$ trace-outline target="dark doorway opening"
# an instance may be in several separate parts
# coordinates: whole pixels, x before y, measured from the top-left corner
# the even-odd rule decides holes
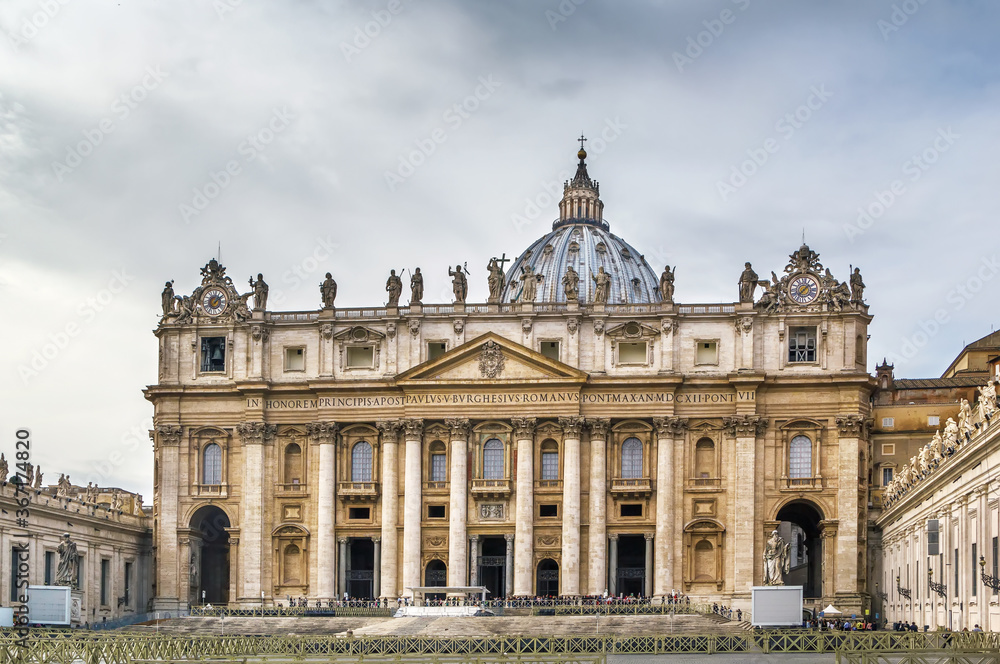
[[[820,523],[823,519],[821,512],[814,504],[807,501],[795,501],[783,506],[776,516],[777,520],[784,523],[779,525],[779,533],[788,532],[792,535],[782,535],[790,544],[792,558],[788,574],[782,575],[786,585],[802,585],[804,598],[822,598],[822,544]],[[793,524],[798,528],[791,528],[784,524]]]
[[[632,595],[638,597],[643,595],[645,586],[645,551],[646,541],[644,535],[619,535],[618,544],[617,594],[627,596]]]
[[[347,581],[349,597],[355,599],[373,599],[374,563],[374,542],[369,538],[351,538],[348,543],[348,558]]]
[[[537,590],[536,594],[543,597],[548,596],[557,596],[559,593],[559,571],[558,564],[553,559],[543,559],[539,564],[537,570]]]
[[[501,536],[488,536],[481,539],[482,552],[479,558],[478,567],[478,576],[480,584],[486,587],[488,591],[488,598],[492,599],[505,597],[506,569],[506,539]]]
[[[424,585],[429,587],[434,586],[447,586],[447,572],[445,563],[440,560],[432,560],[426,565]],[[426,593],[424,599],[431,600],[439,600],[443,601],[446,597],[444,593]]]
[[[190,585],[193,594],[192,603],[226,604],[229,600],[230,576],[230,567],[229,554],[230,550],[229,535],[226,529],[232,527],[229,518],[220,508],[213,506],[206,506],[199,509],[192,517],[190,524],[191,529],[199,532],[201,537],[200,562],[192,572],[196,576]]]

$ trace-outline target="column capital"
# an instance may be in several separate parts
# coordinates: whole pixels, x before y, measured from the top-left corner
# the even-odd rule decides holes
[[[380,544],[381,542],[381,537],[379,536],[375,536],[371,538],[374,544]]]
[[[348,540],[349,539],[345,537],[342,537],[338,538],[338,543],[343,546],[347,544]]]
[[[273,439],[277,429],[276,425],[260,421],[250,421],[246,422],[240,422],[237,427],[237,431],[243,444],[269,444]]]
[[[389,420],[381,420],[377,421],[376,425],[382,435],[382,443],[396,443],[398,440],[398,436],[402,425],[401,420],[395,419]]]
[[[336,435],[339,429],[338,425],[334,422],[317,421],[319,422],[311,422],[306,424],[306,430],[311,442],[318,444],[327,444],[334,443],[336,439]]]
[[[676,417],[654,417],[653,421],[657,434],[661,437],[682,435],[688,429],[688,419]]]
[[[866,439],[873,425],[873,419],[854,414],[836,416],[835,420],[841,437],[854,437]]]
[[[181,440],[183,430],[181,426],[177,425],[156,425],[154,430],[150,432],[150,437],[153,441],[155,447],[157,443],[164,446],[178,446]]]
[[[505,540],[508,544],[509,546],[514,540],[514,534],[505,534],[504,536]]]
[[[580,417],[558,417],[558,423],[562,428],[565,436],[578,439],[584,422],[584,419]]]
[[[617,541],[618,539],[618,534],[614,533],[613,533],[608,536],[609,540],[613,541]]]
[[[585,423],[590,432],[591,437],[592,439],[605,440],[610,426],[610,419],[604,418],[587,418]]]
[[[723,418],[723,424],[729,434],[738,437],[760,436],[765,432],[769,422],[769,419],[755,415],[739,415]]]
[[[654,534],[650,533],[646,533],[645,532],[644,537],[647,542],[653,540],[654,538]]]
[[[470,429],[470,421],[466,418],[454,418],[445,420],[446,425],[449,427],[451,436],[453,440],[460,439],[467,439]]]
[[[408,440],[421,438],[423,433],[423,420],[418,418],[410,418],[402,420],[402,424],[404,431],[404,437]]]
[[[479,538],[479,535],[470,535],[469,538],[470,542],[478,542]]]
[[[525,439],[529,439],[533,436],[537,422],[536,418],[530,417],[513,417],[511,421],[515,431],[515,435],[518,440]]]

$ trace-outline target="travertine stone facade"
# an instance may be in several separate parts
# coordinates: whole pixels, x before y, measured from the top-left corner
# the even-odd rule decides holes
[[[774,527],[798,528],[797,561],[786,581],[805,584],[812,602],[860,610],[866,598],[864,567],[869,400],[874,383],[865,370],[869,312],[805,245],[792,254],[781,276],[759,282],[766,290],[758,303],[680,304],[662,301],[656,277],[641,255],[610,232],[597,196],[575,196],[580,188],[596,190],[582,159],[576,179],[567,183],[567,197],[553,231],[514,261],[540,275],[545,301],[528,299],[513,267],[497,285],[498,301],[286,312],[252,311],[215,260],[205,268],[192,296],[167,305],[157,332],[160,355],[158,383],[144,392],[155,408],[157,604],[164,607],[185,606],[207,589],[209,601],[251,604],[302,595],[312,599],[405,595],[415,585],[485,584],[493,594],[665,594],[674,590],[747,609],[751,586],[761,581],[763,542]],[[578,301],[543,283],[571,264],[581,276]],[[597,267],[611,275],[609,303],[594,302]],[[189,580],[192,559],[201,565],[198,585]]]

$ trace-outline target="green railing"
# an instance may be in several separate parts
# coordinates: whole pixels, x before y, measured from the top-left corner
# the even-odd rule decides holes
[[[937,633],[769,631],[703,635],[593,636],[504,636],[464,637],[382,636],[360,637],[261,635],[186,636],[124,631],[114,632],[49,631],[33,630],[24,647],[18,645],[16,635],[6,630],[0,636],[0,664],[34,664],[81,661],[86,663],[123,664],[145,660],[197,660],[208,657],[276,657],[305,658],[318,657],[371,658],[408,656],[435,659],[451,656],[552,656],[563,661],[574,655],[602,654],[733,653],[746,652],[833,653],[911,652],[927,650],[948,650],[957,654],[1000,650],[1000,633]],[[847,664],[868,664],[846,658]]]

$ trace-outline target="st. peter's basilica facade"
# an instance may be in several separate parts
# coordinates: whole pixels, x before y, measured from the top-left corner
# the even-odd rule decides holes
[[[866,606],[865,551],[870,398],[875,383],[865,369],[869,316],[859,272],[839,282],[805,244],[764,280],[749,265],[733,267],[735,303],[675,304],[671,269],[657,277],[640,252],[611,232],[582,150],[577,173],[567,184],[553,227],[509,266],[491,259],[489,302],[468,304],[465,272],[453,269],[454,303],[422,304],[422,278],[389,276],[389,306],[338,309],[333,277],[322,285],[322,309],[296,312],[268,312],[263,278],[242,295],[217,261],[209,262],[191,296],[176,297],[168,283],[159,327],[159,381],[144,392],[155,408],[155,605],[164,610],[206,601],[249,605],[290,597],[405,597],[417,585],[485,585],[493,596],[632,594],[657,597],[675,591],[747,609],[752,586],[762,584],[764,543],[775,528],[792,547],[785,583],[803,585],[810,602],[859,613]]]

